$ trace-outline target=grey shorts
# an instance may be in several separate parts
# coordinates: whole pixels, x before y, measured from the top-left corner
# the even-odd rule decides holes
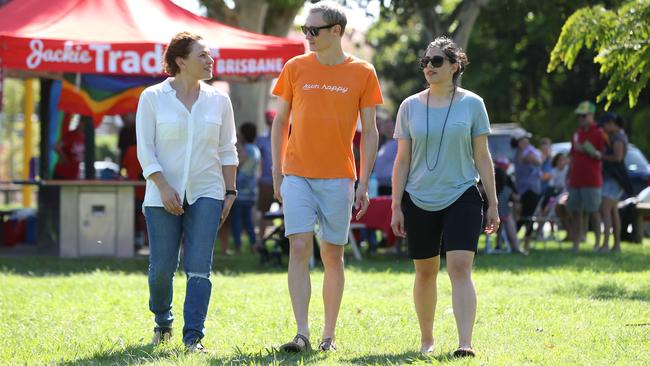
[[[603,179],[602,196],[617,201],[622,197],[624,191],[620,184],[613,178],[609,176],[604,176]]]
[[[602,199],[601,193],[602,191],[600,187],[584,187],[580,188],[568,188],[568,197],[566,205],[568,210],[576,212],[586,212],[591,213],[599,210]]]
[[[282,183],[281,188],[285,226],[285,235],[289,236],[293,234],[313,232],[317,222],[320,226],[316,234],[319,240],[339,245],[345,245],[348,240],[348,235],[354,199],[354,183],[350,178],[330,179],[317,179],[294,176],[285,176]]]

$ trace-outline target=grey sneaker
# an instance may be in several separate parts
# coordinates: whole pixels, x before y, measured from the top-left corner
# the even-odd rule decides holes
[[[208,353],[208,350],[204,347],[200,341],[201,340],[196,340],[195,342],[189,343],[185,345],[187,352],[194,353]]]
[[[172,334],[172,328],[166,327],[155,327],[154,330],[154,335],[152,341],[152,346],[156,346],[162,343],[165,343],[171,340]]]
[[[332,338],[326,338],[324,339],[323,339],[319,346],[319,350],[322,352],[335,352],[336,350],[336,346]]]

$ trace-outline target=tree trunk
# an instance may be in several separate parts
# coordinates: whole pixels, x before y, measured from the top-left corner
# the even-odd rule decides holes
[[[476,20],[480,12],[482,7],[486,6],[489,0],[472,0],[468,1],[464,1],[459,7],[461,7],[455,20],[458,22],[458,26],[454,31],[452,36],[457,45],[463,49],[466,50],[471,31]]]
[[[236,9],[237,15],[237,26],[250,31],[284,37],[293,26],[293,20],[300,8],[290,8],[276,9],[269,7],[267,3],[254,0],[237,1]],[[256,124],[260,133],[266,129],[264,118],[264,112],[267,108],[270,98],[271,80],[264,80],[255,82],[229,82],[230,92],[236,122],[238,126],[245,122],[251,122]]]
[[[256,33],[262,33],[265,20],[269,6],[266,1],[252,0],[237,0],[235,9],[237,20],[237,27]]]
[[[435,9],[429,6],[421,9],[420,16],[425,26],[425,35],[429,41],[444,34],[449,34],[459,47],[466,49],[472,28],[479,14],[482,7],[486,6],[489,0],[463,0],[444,21],[441,21],[440,16]]]
[[[282,37],[286,37],[293,26],[293,21],[301,7],[295,8],[269,8],[267,14],[264,26],[264,33],[270,35]]]
[[[261,81],[259,82],[229,82],[230,90],[230,97],[232,102],[236,125],[239,126],[245,122],[251,122],[257,125],[259,132],[264,125],[264,113],[266,106],[265,102],[268,98],[268,82]]]
[[[239,126],[245,122],[254,122],[259,128],[263,123],[263,115],[265,107],[264,102],[268,93],[263,82],[229,82],[230,96],[233,106],[236,125]],[[268,7],[267,3],[254,0],[238,0],[235,8],[236,18],[236,26],[242,29],[257,33],[261,33],[264,25],[264,19],[266,18]]]
[[[301,7],[295,7],[291,8],[269,8],[264,27],[264,33],[267,34],[282,37],[286,37],[293,26],[293,21]],[[265,110],[268,106],[271,98],[270,92],[272,85],[272,80],[262,81],[264,85],[263,89],[267,92],[263,96],[262,104]],[[266,128],[266,124],[262,115],[258,123],[258,131],[262,131]]]

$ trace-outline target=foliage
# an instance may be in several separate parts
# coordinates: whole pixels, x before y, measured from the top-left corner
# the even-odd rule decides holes
[[[607,99],[606,110],[613,101],[619,101],[627,97],[631,108],[637,104],[639,95],[650,79],[650,0],[629,0],[616,10],[608,10],[601,5],[592,6],[579,9],[569,17],[563,27],[562,32],[553,50],[548,67],[549,72],[555,70],[561,63],[572,69],[577,56],[583,48],[594,50],[598,54],[593,58],[594,62],[600,64],[600,73],[608,78],[607,84],[598,97],[598,101]]]
[[[417,60],[424,52],[424,44],[421,24],[417,19],[411,18],[402,23],[396,19],[390,18],[375,23],[367,33],[367,39],[376,51],[372,58],[377,73],[384,82],[384,93],[387,97],[387,109],[395,113],[400,102],[426,85],[417,64]]]
[[[571,2],[552,2],[493,0],[488,8],[484,9],[478,20],[468,47],[470,63],[464,79],[464,86],[475,91],[484,98],[493,123],[506,122],[518,122],[530,129],[534,125],[547,124],[555,119],[535,119],[547,115],[547,108],[558,109],[564,108],[568,117],[573,119],[572,110],[583,99],[592,99],[592,90],[598,88],[597,70],[586,57],[578,59],[578,66],[570,76],[566,71],[548,75],[546,68],[550,51],[564,21],[576,8],[587,2],[583,0]],[[549,128],[556,127],[554,122]]]
[[[241,26],[239,23],[243,12],[247,11],[246,7],[251,5],[259,8],[263,7],[266,9],[259,14],[263,17],[261,33],[270,34],[282,36],[286,36],[286,34],[278,34],[274,31],[277,26],[276,21],[282,21],[286,24],[286,17],[293,18],[298,10],[302,8],[307,1],[305,0],[236,0],[232,1],[216,0],[199,0],[205,6],[209,17],[233,26]],[[234,4],[234,8],[230,8],[228,3]]]
[[[22,172],[23,150],[23,108],[24,92],[23,79],[7,78],[4,80],[3,107],[2,115],[0,113],[0,134],[2,149],[0,149],[0,179],[20,179]],[[32,124],[32,150],[33,156],[38,156],[39,152],[38,141],[39,143],[40,125],[35,117]],[[37,81],[33,83],[34,91],[35,105],[38,105],[40,97],[40,85]]]
[[[381,2],[380,20],[372,25],[367,34],[367,41],[376,51],[372,59],[378,74],[385,82],[384,90],[387,97],[387,109],[394,114],[400,102],[410,95],[420,90],[426,86],[422,74],[417,65],[417,60],[424,52],[428,43],[436,37],[444,35],[452,37],[461,47],[465,46],[476,17],[488,1],[484,0],[477,1],[471,0],[454,1],[434,0],[398,0],[389,2]],[[365,2],[360,0],[361,5]]]
[[[592,61],[598,55],[590,49],[576,55],[570,70],[561,62],[552,74],[547,71],[551,52],[561,33],[563,24],[578,9],[601,3],[606,7],[620,7],[623,0],[579,0],[568,2],[559,2],[527,0],[491,0],[482,10],[474,25],[466,49],[470,62],[461,84],[483,97],[492,123],[518,122],[537,137],[547,136],[556,141],[566,141],[578,125],[573,111],[581,100],[595,100],[608,82],[600,78],[599,65]],[[395,8],[382,12],[380,21],[373,25],[368,33],[368,42],[377,50],[373,61],[382,80],[387,101],[395,109],[404,98],[425,87],[423,78],[414,61],[424,50],[426,37],[423,31],[424,23],[413,7],[402,10]],[[650,137],[640,126],[650,120],[642,111],[650,105],[650,91],[642,90],[635,109],[631,110],[624,104],[613,101],[610,109],[624,116],[630,124],[626,128],[630,133],[630,140],[649,155]],[[454,8],[445,2],[442,18]],[[403,1],[399,3],[426,3],[422,1]],[[434,8],[437,1],[428,1]],[[650,56],[643,61],[647,66]],[[604,109],[599,105],[598,115]]]
[[[119,152],[117,146],[118,138],[117,134],[110,134],[106,135],[96,135],[95,144],[95,161],[102,161],[108,158],[115,163],[119,164],[118,157]]]

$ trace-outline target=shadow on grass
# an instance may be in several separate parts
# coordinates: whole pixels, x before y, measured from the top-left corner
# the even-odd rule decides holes
[[[501,270],[515,272],[525,272],[531,270],[545,270],[564,269],[572,271],[592,271],[596,273],[635,272],[650,270],[650,258],[640,245],[626,246],[622,253],[595,253],[583,245],[584,249],[578,253],[574,253],[566,247],[558,248],[557,246],[545,249],[536,249],[525,257],[514,255],[501,256],[489,255],[482,255],[477,257],[475,266],[476,270]]]
[[[89,357],[58,363],[63,366],[100,365],[113,365],[167,362],[178,362],[183,363],[183,359],[187,357],[201,358],[203,364],[220,365],[291,365],[305,364],[326,359],[329,355],[315,351],[298,354],[281,353],[274,349],[268,349],[255,353],[245,353],[236,348],[234,355],[221,357],[217,354],[191,355],[177,349],[155,349],[150,345],[135,345],[116,350],[106,350],[100,351]],[[406,352],[399,354],[384,354],[372,355],[340,360],[362,365],[399,365],[419,363],[435,360],[439,362],[446,362],[455,360],[451,352],[434,356],[425,356],[418,352]]]
[[[527,257],[512,254],[508,255],[487,255],[481,252],[475,258],[475,271],[506,271],[515,273],[559,269],[574,271],[592,271],[596,273],[635,272],[650,270],[650,254],[640,245],[624,245],[622,253],[593,253],[585,245],[583,250],[577,254],[570,251],[567,245],[561,246],[554,243],[545,248],[534,249]],[[20,256],[0,257],[0,272],[30,276],[71,275],[98,271],[147,274],[148,256],[129,259],[101,258],[88,258],[66,259],[48,256]],[[213,271],[226,276],[236,276],[244,274],[275,273],[286,273],[286,257],[281,267],[260,264],[259,257],[254,254],[247,253],[236,255],[228,255],[214,254]],[[363,260],[359,262],[349,257],[346,261],[346,267],[362,272],[393,273],[413,273],[413,264],[405,255],[397,256],[386,253],[374,253],[370,255],[364,254]],[[443,258],[442,267],[446,266]],[[319,265],[315,270],[322,270]]]
[[[327,356],[316,351],[312,351],[298,354],[280,352],[272,348],[268,348],[263,351],[252,353],[245,353],[238,349],[235,349],[235,354],[230,356],[222,357],[209,357],[209,363],[213,365],[301,365],[310,363],[326,357]]]
[[[17,274],[32,277],[63,276],[90,273],[97,271],[147,275],[148,269],[148,256],[143,256],[132,258],[60,258],[52,256],[22,256],[0,257],[0,274]],[[268,265],[260,265],[258,256],[249,254],[233,255],[226,255],[214,254],[212,270],[228,276],[235,276],[248,273],[286,273],[286,267],[279,268]],[[179,271],[183,271],[181,259],[179,266]]]
[[[557,269],[563,269],[573,271],[592,271],[597,273],[636,272],[650,270],[650,258],[640,245],[633,245],[625,246],[622,253],[595,253],[586,248],[578,253],[573,253],[567,246],[561,247],[556,244],[551,244],[546,248],[535,249],[527,257],[514,254],[486,255],[482,251],[476,255],[474,268],[475,272],[488,271],[505,271],[517,273],[532,271],[543,271]],[[409,259],[388,254],[384,255],[379,254],[363,260],[362,262],[348,261],[346,265],[360,271],[367,272],[391,272],[398,273],[413,272],[413,264]],[[446,264],[444,258],[440,264],[444,268]]]
[[[291,354],[279,352],[273,349],[268,349],[255,353],[243,353],[237,348],[234,355],[220,357],[218,351],[205,354],[188,354],[181,348],[154,348],[151,344],[129,346],[119,349],[102,350],[91,356],[81,359],[58,363],[58,365],[67,366],[96,365],[114,365],[135,364],[164,362],[183,363],[185,358],[191,358],[200,359],[200,364],[223,365],[272,365],[305,364],[325,357],[326,355],[314,351],[301,354]]]
[[[452,352],[431,356],[424,355],[419,352],[412,351],[399,354],[383,354],[364,356],[354,358],[345,360],[354,364],[367,365],[401,365],[418,363],[430,361],[435,359],[439,362],[447,362],[455,360]]]
[[[164,360],[170,360],[177,357],[182,353],[174,349],[154,351],[153,345],[136,345],[125,347],[119,350],[103,350],[98,352],[91,356],[86,358],[58,363],[58,365],[66,366],[97,365],[112,365],[139,364],[147,362],[154,362]]]
[[[560,295],[569,296],[575,296],[586,297],[599,300],[609,300],[613,299],[632,300],[650,302],[650,287],[646,286],[636,290],[631,290],[621,284],[612,281],[594,285],[587,285],[579,283],[572,283],[568,285],[556,288],[553,292]]]
[[[299,354],[290,354],[271,349],[266,349],[265,351],[256,353],[243,353],[237,350],[235,355],[230,357],[214,358],[210,358],[210,363],[220,365],[226,364],[239,365],[267,365],[306,364],[316,361],[326,360],[330,355],[315,351]],[[340,359],[340,361],[363,365],[402,365],[430,361],[434,359],[440,362],[450,361],[455,359],[451,352],[435,356],[425,356],[418,352],[406,352],[401,354],[387,354],[371,355],[347,359]]]

